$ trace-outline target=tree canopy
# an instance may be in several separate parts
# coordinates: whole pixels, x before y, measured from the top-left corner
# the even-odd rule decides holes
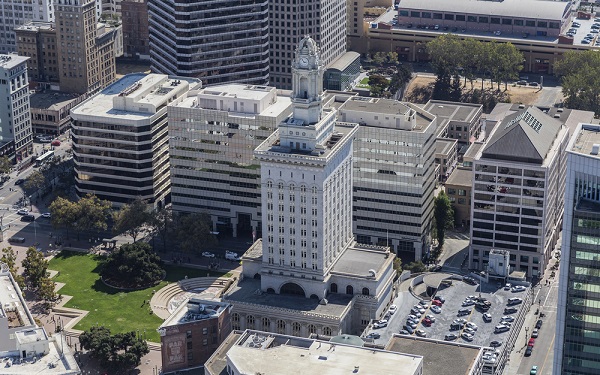
[[[574,109],[593,111],[597,116],[600,115],[600,54],[594,50],[588,50],[583,52],[569,51],[564,54],[562,59],[555,64],[555,73],[561,76],[563,94],[565,97],[565,106]]]
[[[127,288],[136,288],[147,287],[155,284],[164,278],[166,274],[162,261],[158,255],[153,251],[149,244],[142,242],[136,242],[132,244],[124,244],[110,254],[102,269],[101,274],[105,281],[112,285]]]
[[[173,224],[174,222],[172,210],[168,208],[161,208],[150,213],[148,223],[152,230],[153,236],[160,236],[163,244],[163,250],[166,250],[167,246],[167,241],[170,234],[173,228]]]
[[[30,190],[38,190],[43,187],[46,183],[46,177],[40,171],[36,170],[35,170],[27,177],[25,182],[24,185],[25,189]]]
[[[16,262],[17,258],[16,254],[13,248],[9,246],[9,247],[2,249],[2,255],[0,258],[0,262],[5,263],[8,267],[11,274],[13,278],[22,290],[25,286],[24,279],[22,275],[20,275],[18,271],[19,269]]]
[[[137,198],[130,204],[123,205],[120,210],[114,212],[113,216],[115,221],[114,230],[117,233],[124,233],[132,237],[134,243],[143,229],[143,225],[149,221],[150,217],[147,204],[139,198]]]
[[[445,230],[452,227],[454,222],[454,215],[453,208],[450,201],[448,197],[444,191],[440,191],[440,192],[434,201],[434,221],[436,229],[436,234],[439,246],[443,247],[445,239]]]
[[[0,157],[0,174],[6,174],[10,172],[12,168],[12,163],[8,156],[2,156],[4,157]]]
[[[49,207],[52,219],[52,225],[57,228],[63,228],[67,230],[74,229],[78,234],[86,230],[102,231],[107,229],[107,222],[111,212],[111,203],[107,201],[101,200],[93,194],[88,194],[75,203],[65,198],[59,197],[54,200]]]
[[[183,252],[190,253],[194,253],[199,254],[206,249],[217,245],[217,240],[215,236],[211,234],[211,220],[209,215],[203,213],[201,214],[196,213],[192,214],[178,216],[177,229],[177,238]]]
[[[139,365],[142,357],[150,352],[146,342],[134,332],[120,333],[111,336],[110,329],[103,326],[95,326],[84,332],[79,336],[79,340],[83,349],[88,350],[91,356],[99,361],[100,365],[112,373],[125,373],[131,369]]]
[[[48,261],[44,258],[43,254],[33,247],[29,247],[26,253],[26,257],[22,263],[24,269],[23,274],[26,283],[32,290],[38,290],[41,286],[43,282],[43,279],[48,277]]]

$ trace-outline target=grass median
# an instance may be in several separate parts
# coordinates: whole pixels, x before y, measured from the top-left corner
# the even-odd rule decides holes
[[[147,341],[160,342],[159,336],[156,330],[163,320],[151,312],[149,302],[153,293],[153,289],[157,291],[169,283],[176,282],[186,277],[190,278],[210,276],[220,276],[224,274],[205,270],[169,265],[165,265],[166,277],[160,284],[146,289],[133,291],[122,291],[106,286],[100,279],[100,270],[105,258],[94,255],[63,251],[50,261],[49,269],[59,271],[59,274],[52,280],[66,284],[59,290],[59,294],[74,296],[71,300],[66,303],[65,307],[80,309],[90,311],[74,328],[84,331],[95,325],[106,326],[113,333],[133,331],[145,332]]]

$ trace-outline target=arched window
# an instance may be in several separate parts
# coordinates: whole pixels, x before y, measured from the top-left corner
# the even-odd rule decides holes
[[[270,319],[265,317],[266,318],[262,318],[262,330],[265,331],[270,332],[271,328],[271,324]]]
[[[276,322],[277,328],[277,333],[281,334],[285,334],[286,332],[286,322],[283,320],[277,320],[277,324]]]
[[[348,285],[346,288],[346,294],[351,295],[355,294],[354,293],[352,285]]]
[[[332,331],[330,327],[324,327],[323,330],[323,334],[329,336],[333,335],[332,334]]]
[[[246,318],[246,329],[254,329],[255,322],[255,318],[251,315],[248,315]]]
[[[333,293],[337,293],[338,291],[338,287],[336,283],[332,283],[330,286],[330,292]]]
[[[300,189],[301,193],[305,193],[306,191],[306,187],[305,185],[301,185]]]
[[[280,294],[286,294],[297,295],[306,296],[305,292],[304,291],[301,286],[297,285],[299,284],[289,282],[283,285],[280,290]]]
[[[294,185],[293,183],[289,185],[289,189],[290,191],[294,191],[295,189],[295,183]]]
[[[240,317],[238,313],[234,313],[231,315],[232,329],[235,330],[240,330]]]
[[[283,183],[279,183],[278,185],[278,189],[282,190],[284,187]]]
[[[269,189],[272,188],[272,181],[267,181],[267,186]]]
[[[362,295],[369,296],[370,294],[370,293],[369,289],[365,287],[365,288],[362,289]]]
[[[292,335],[295,336],[300,336],[301,332],[301,327],[300,323],[296,322],[293,322],[292,325]]]
[[[317,194],[317,187],[312,187],[312,192],[313,194]]]
[[[315,325],[309,324],[307,328],[308,329],[308,333],[311,334],[316,334],[317,330]]]

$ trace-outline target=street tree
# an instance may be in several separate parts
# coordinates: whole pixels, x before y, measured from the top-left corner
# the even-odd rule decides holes
[[[69,230],[74,229],[74,228],[79,216],[79,208],[77,203],[61,197],[57,197],[49,206],[49,210],[51,214],[51,222],[54,228],[64,228],[67,232],[67,237],[69,234]]]
[[[143,225],[147,223],[150,218],[150,214],[148,211],[148,207],[145,201],[140,198],[136,198],[132,203],[122,206],[120,210],[114,212],[113,216],[115,224],[113,230],[117,233],[124,233],[132,237],[134,243],[137,239],[137,238],[143,230]]]
[[[46,177],[39,171],[37,170],[33,172],[26,178],[24,185],[25,189],[28,190],[38,190],[45,186],[46,182]]]
[[[412,77],[412,71],[409,66],[405,65],[398,65],[396,73],[392,75],[388,90],[393,95],[410,81]]]
[[[173,214],[171,208],[162,208],[151,212],[149,216],[148,225],[152,228],[153,236],[160,236],[163,246],[163,250],[166,250],[167,246],[167,241],[170,234],[173,229]]]
[[[134,332],[120,333],[111,336],[110,329],[103,326],[93,326],[89,330],[82,333],[79,337],[81,347],[89,352],[92,358],[96,359],[104,369],[116,374],[125,373],[139,365],[143,356],[149,353],[149,349],[146,342]]]
[[[166,274],[163,263],[159,256],[153,251],[149,244],[142,242],[136,242],[131,244],[124,244],[114,251],[110,253],[102,269],[101,274],[104,280],[111,284],[119,287],[134,288],[148,287],[154,285],[164,278]]]
[[[400,275],[402,272],[402,262],[400,258],[399,257],[395,257],[393,263],[393,268],[396,272],[396,276],[400,276]]]
[[[378,65],[381,65],[386,61],[387,57],[385,53],[381,52],[377,52],[373,57],[373,61]]]
[[[75,229],[79,235],[82,231],[94,231],[99,232],[107,229],[108,225],[107,223],[111,213],[112,204],[108,201],[99,199],[96,195],[89,193],[77,202],[77,219],[75,223]]]
[[[524,56],[512,43],[509,42],[505,43],[498,43],[495,48],[497,59],[500,66],[499,75],[500,80],[504,81],[505,87],[507,91],[508,81],[513,81],[519,79],[519,73],[523,68]]]
[[[2,249],[2,255],[0,258],[0,262],[6,264],[13,278],[17,283],[21,289],[24,289],[25,285],[23,276],[18,272],[19,268],[17,265],[17,255],[14,250],[11,246]]]
[[[600,116],[600,54],[594,50],[588,50],[583,52],[579,52],[571,51],[564,53],[562,60],[557,61],[555,65],[555,73],[561,77],[562,91],[565,98],[564,104],[568,108],[591,111],[595,112],[596,116]]]
[[[204,213],[192,213],[194,214],[183,215],[179,216],[177,222],[177,237],[180,247],[184,252],[192,254],[193,253],[199,254],[205,249],[216,246],[218,242],[215,236],[211,234],[211,220],[209,215]]]
[[[53,280],[48,277],[45,277],[40,280],[40,284],[39,288],[37,292],[39,298],[43,301],[47,308],[51,308],[53,304],[57,302],[60,298],[56,291],[56,284]]]
[[[388,79],[381,75],[377,74],[373,74],[369,76],[368,83],[370,87],[371,96],[376,97],[381,97],[382,95],[389,85]]]
[[[0,174],[4,174],[3,175],[10,173],[11,170],[13,165],[12,164],[11,160],[7,157],[9,156],[2,156],[4,157],[0,157]]]
[[[434,201],[434,220],[436,228],[436,233],[439,246],[443,248],[445,237],[445,230],[451,228],[454,222],[454,215],[452,206],[450,201],[448,197],[444,191],[440,191],[440,192]]]
[[[414,261],[405,266],[405,269],[410,271],[413,273],[421,273],[427,271],[427,267],[424,265],[422,261]]]
[[[43,279],[48,277],[48,261],[44,258],[43,254],[34,247],[29,247],[26,253],[26,257],[22,263],[24,269],[23,274],[26,285],[33,290],[36,291],[42,286]]]

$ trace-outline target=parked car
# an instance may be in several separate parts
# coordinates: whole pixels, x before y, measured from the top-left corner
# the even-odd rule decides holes
[[[213,258],[215,257],[215,254],[210,252],[202,252],[202,257]]]
[[[407,335],[411,334],[405,329],[403,329],[399,331],[399,334],[403,334]]]
[[[24,208],[17,210],[17,214],[22,215],[27,215],[29,214],[29,210],[25,208]]]
[[[463,301],[462,306],[465,307],[474,305],[475,303],[474,301],[470,299],[465,299],[467,300]]]
[[[477,325],[475,323],[471,322],[467,322],[465,325],[466,327],[474,330],[475,332],[478,328]]]
[[[406,323],[406,326],[410,327],[414,329],[416,329],[417,325],[418,325],[417,322],[412,321],[408,320]]]
[[[473,339],[473,335],[469,334],[470,333],[463,332],[461,335],[462,338],[467,341],[472,341]]]
[[[532,336],[533,338],[537,338],[539,334],[539,330],[537,328],[532,331]]]
[[[537,375],[538,371],[538,367],[537,365],[533,365],[530,371],[530,375]]]
[[[477,281],[474,278],[466,276],[464,278],[463,276],[463,281],[468,284],[473,285],[477,285]]]
[[[9,243],[23,243],[27,240],[23,237],[18,237],[14,236],[16,237],[10,237],[8,240]]]
[[[383,328],[387,326],[388,325],[388,321],[384,319],[385,320],[382,320],[378,321],[373,324],[373,328],[376,329]]]
[[[495,326],[494,331],[496,334],[508,331],[510,329],[509,326],[502,324]]]
[[[397,310],[397,306],[395,305],[391,305],[389,309],[389,313],[393,315]]]
[[[491,322],[492,320],[492,315],[488,313],[484,313],[482,316],[482,317],[484,321],[485,322]]]
[[[382,336],[378,333],[372,332],[373,333],[369,333],[366,337],[366,338],[377,339],[378,339]]]
[[[426,327],[430,327],[432,324],[432,322],[430,320],[426,319],[425,319],[421,322],[422,324],[422,325]]]
[[[403,326],[404,330],[408,332],[408,334],[412,334],[414,333],[414,329],[412,327],[408,326],[404,326],[404,328]]]
[[[436,306],[440,307],[444,304],[440,301],[438,300],[434,300],[433,299],[432,304]]]
[[[426,337],[427,335],[425,331],[420,329],[419,329],[415,331],[415,334],[420,337]]]
[[[437,295],[432,299],[440,301],[442,304],[445,303],[445,298],[441,295]]]
[[[508,291],[509,290],[510,290],[512,285],[509,283],[508,283],[504,286],[504,290]]]
[[[452,341],[457,339],[458,337],[457,335],[453,333],[448,333],[450,334],[446,334],[444,338],[445,341]]]
[[[498,347],[502,346],[503,342],[498,340],[493,340],[495,341],[491,341],[490,346],[493,347]]]
[[[20,220],[24,222],[33,222],[35,220],[35,216],[30,214],[29,214],[22,216]]]
[[[61,144],[61,142],[57,139],[56,139],[51,142],[51,146],[60,146]]]
[[[427,314],[429,315],[425,315],[425,319],[427,319],[431,321],[433,324],[436,320],[436,319],[433,315]]]
[[[462,316],[469,315],[471,313],[471,309],[460,309],[457,314],[457,316]]]
[[[535,338],[530,338],[528,342],[528,346],[533,347],[535,343]]]
[[[515,320],[513,316],[503,316],[501,319],[502,322],[513,322]]]
[[[540,329],[543,323],[544,322],[540,319],[538,320],[537,321],[535,327],[536,329]]]
[[[528,346],[525,352],[525,356],[527,357],[531,356],[533,348]]]
[[[438,314],[441,313],[441,308],[439,306],[435,305],[434,305],[430,307],[430,310],[434,313]]]
[[[519,310],[515,307],[508,307],[504,309],[504,314],[510,314],[515,313]]]
[[[463,331],[465,333],[469,333],[467,334],[473,335],[475,334],[475,330],[474,330],[470,328],[464,328]]]
[[[519,285],[515,286],[510,290],[514,293],[521,292],[522,292],[526,290],[526,287]]]
[[[419,305],[423,306],[423,308],[427,308],[429,306],[429,302],[425,300],[420,300],[419,303]]]
[[[418,322],[420,317],[418,317],[415,315],[412,314],[408,316],[408,320],[409,320],[413,321]]]
[[[508,299],[508,303],[509,307],[511,305],[521,304],[522,303],[522,299],[520,298],[510,298]]]

